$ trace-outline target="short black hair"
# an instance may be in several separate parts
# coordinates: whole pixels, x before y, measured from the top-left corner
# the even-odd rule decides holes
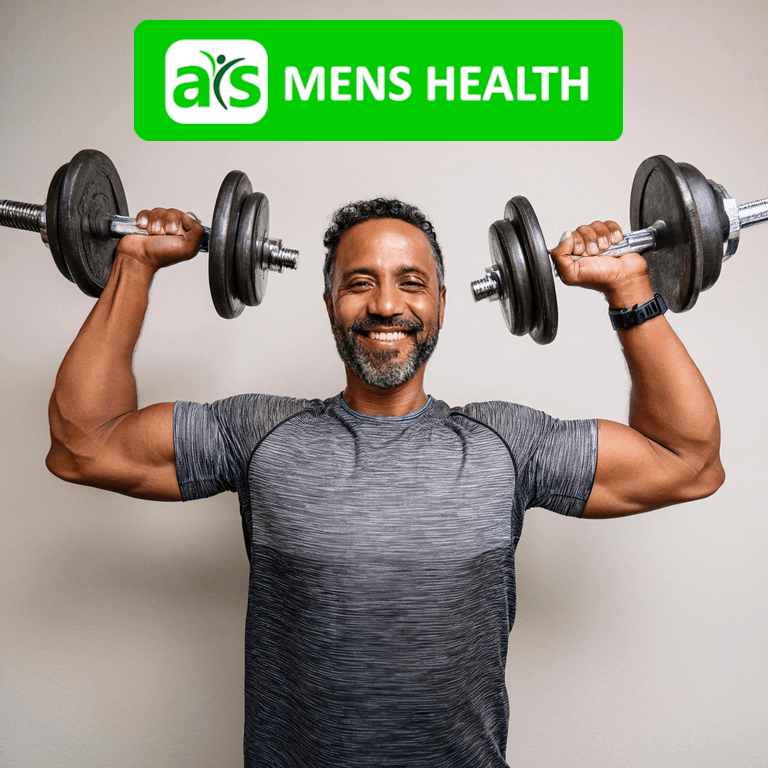
[[[349,203],[341,207],[334,212],[331,223],[325,233],[323,242],[326,250],[326,254],[323,268],[325,292],[331,294],[333,272],[336,259],[338,245],[342,236],[355,225],[374,219],[394,219],[401,220],[414,226],[422,231],[430,244],[434,259],[439,282],[439,288],[443,288],[445,271],[442,254],[433,225],[419,208],[395,198],[376,198]]]

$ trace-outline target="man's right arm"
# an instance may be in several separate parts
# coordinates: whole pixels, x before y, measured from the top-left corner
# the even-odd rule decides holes
[[[191,258],[198,252],[203,228],[188,215],[174,210],[155,209],[151,212],[142,211],[136,219],[153,237],[131,236],[120,240],[110,276],[101,295],[64,359],[58,373],[49,408],[51,447],[45,463],[49,470],[62,479],[142,498],[158,500],[181,500],[181,495],[176,477],[172,425],[173,403],[162,403],[139,409],[132,360],[146,310],[150,285],[157,269]]]

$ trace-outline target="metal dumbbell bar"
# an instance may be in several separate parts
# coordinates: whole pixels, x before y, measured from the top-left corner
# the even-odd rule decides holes
[[[115,167],[106,155],[95,150],[82,150],[54,174],[44,206],[0,199],[0,225],[38,232],[49,249],[60,272],[90,296],[99,297],[110,274],[118,239],[129,234],[147,235],[129,216],[123,187]],[[281,240],[269,238],[269,205],[266,196],[253,190],[247,175],[240,171],[232,171],[226,176],[217,196],[211,228],[206,227],[201,250],[209,252],[209,281],[211,294],[216,310],[224,318],[238,317],[245,306],[256,306],[262,302],[269,272],[298,268],[298,251],[283,247]]]
[[[693,166],[658,155],[644,161],[635,173],[630,200],[630,218],[633,231],[627,233],[622,241],[601,253],[617,257],[632,252],[641,252],[648,263],[651,283],[655,291],[661,294],[672,311],[680,313],[693,307],[701,291],[709,289],[719,277],[721,267],[736,251],[741,230],[768,219],[768,198],[740,205],[719,184],[707,179]],[[471,283],[474,300],[499,300],[508,329],[515,335],[530,335],[537,343],[546,344],[554,340],[558,326],[558,309],[553,276],[556,272],[546,247],[536,215],[526,198],[517,195],[507,203],[504,219],[491,224],[489,236],[493,264],[485,277]]]

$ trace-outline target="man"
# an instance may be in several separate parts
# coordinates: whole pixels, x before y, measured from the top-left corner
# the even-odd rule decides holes
[[[203,230],[189,214],[159,209],[141,212],[136,221],[154,237],[122,239],[107,286],[61,365],[50,407],[52,443],[47,465],[59,477],[143,498],[169,500],[199,498],[226,490],[238,491],[251,566],[246,637],[246,719],[244,749],[246,766],[356,768],[369,765],[409,768],[502,768],[509,709],[503,680],[507,643],[515,612],[514,554],[527,507],[542,506],[566,515],[604,517],[632,514],[712,494],[723,481],[716,408],[704,380],[662,315],[620,333],[632,380],[629,426],[605,421],[561,421],[519,405],[492,401],[453,409],[423,392],[424,369],[442,326],[446,296],[441,252],[432,227],[419,210],[398,201],[374,200],[341,208],[326,234],[325,303],[348,381],[342,394],[323,402],[247,394],[211,404],[159,404],[138,410],[131,360],[156,270],[195,255]],[[595,222],[567,235],[552,253],[563,282],[602,291],[613,309],[642,305],[653,297],[645,260],[633,253],[619,259],[594,257],[622,235],[615,222]]]

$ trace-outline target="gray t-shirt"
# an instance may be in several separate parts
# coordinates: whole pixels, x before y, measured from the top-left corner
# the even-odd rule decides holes
[[[596,465],[596,421],[560,421],[535,410],[505,402],[474,403],[457,409],[431,398],[421,410],[401,417],[377,417],[355,412],[338,396],[325,401],[243,394],[211,404],[178,402],[174,410],[174,435],[178,481],[185,501],[229,490],[238,493],[251,566],[246,631],[244,765],[253,768],[503,768],[509,709],[504,676],[508,637],[515,615],[514,556],[526,509],[539,505],[565,515],[580,516],[591,489]]]

